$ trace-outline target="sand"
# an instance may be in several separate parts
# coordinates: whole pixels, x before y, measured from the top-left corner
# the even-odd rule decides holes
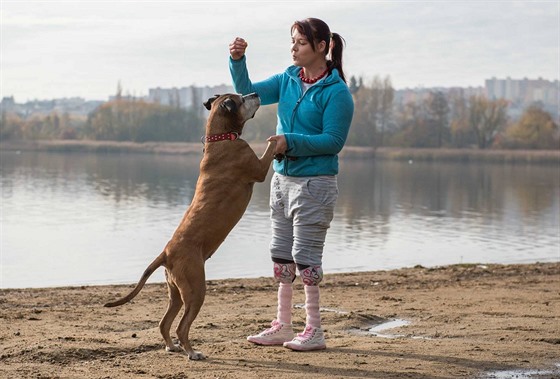
[[[326,275],[321,287],[322,320],[327,339],[327,351],[299,353],[280,347],[260,347],[247,342],[245,337],[268,326],[275,314],[276,286],[271,278],[209,281],[206,301],[190,332],[193,345],[209,357],[203,361],[190,361],[186,355],[166,352],[157,326],[168,302],[164,284],[148,284],[133,302],[118,308],[105,308],[101,305],[128,292],[131,285],[33,289],[0,289],[0,378],[243,378],[470,378],[501,377],[499,371],[533,370],[536,377],[560,377],[560,262],[523,265],[460,265],[432,268],[419,267],[385,271]],[[293,312],[295,329],[300,330],[304,327],[303,289],[297,278]],[[399,326],[374,333],[369,330],[377,325],[395,320]]]

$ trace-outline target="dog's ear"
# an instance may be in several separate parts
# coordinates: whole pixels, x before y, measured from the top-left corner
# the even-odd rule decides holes
[[[237,111],[237,106],[236,102],[232,99],[230,98],[228,98],[222,102],[221,106],[227,109],[229,112],[233,112]]]
[[[214,95],[214,96],[210,98],[205,102],[203,104],[206,108],[207,110],[211,110],[211,107],[212,103],[221,95]]]

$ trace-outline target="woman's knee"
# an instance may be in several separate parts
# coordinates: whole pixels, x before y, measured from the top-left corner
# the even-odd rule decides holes
[[[298,269],[302,280],[304,285],[313,286],[317,286],[323,279],[323,273],[322,266],[318,265],[314,266],[309,266],[302,268],[298,263]]]
[[[295,262],[282,259],[273,259],[274,269],[274,278],[280,283],[291,284],[295,280],[296,274],[296,266]]]

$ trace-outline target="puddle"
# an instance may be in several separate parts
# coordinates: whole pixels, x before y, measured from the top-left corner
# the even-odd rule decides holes
[[[383,322],[367,329],[355,329],[351,332],[362,334],[372,335],[377,337],[386,338],[400,338],[405,337],[404,335],[392,334],[383,333],[383,331],[403,326],[409,325],[411,323],[405,320],[400,319],[396,319]],[[349,312],[332,308],[321,307],[320,310],[322,312],[330,312],[338,314],[349,314]],[[299,304],[294,304],[293,308],[300,309],[305,309],[305,304],[301,303],[297,303]],[[411,337],[414,339],[427,339],[424,337]]]
[[[369,329],[368,334],[371,334],[377,337],[386,338],[400,338],[405,337],[404,335],[394,334],[383,333],[383,331],[399,327],[410,325],[410,322],[405,320],[400,319],[396,319],[378,325]]]
[[[365,328],[355,329],[351,329],[350,332],[364,335],[370,335],[382,338],[402,338],[406,337],[406,335],[385,333],[385,331],[399,327],[410,325],[412,322],[401,319],[385,320],[379,317],[373,316],[375,317],[370,317],[369,321],[373,323],[374,326],[370,326]],[[332,308],[321,307],[319,312],[330,312],[338,314],[349,314],[350,312]],[[305,309],[305,304],[301,303],[292,305],[296,309]],[[411,339],[432,339],[428,337],[412,336]],[[380,323],[374,323],[378,320],[383,321]]]
[[[386,333],[385,331],[399,327],[406,326],[411,324],[409,321],[400,319],[396,319],[392,320],[387,320],[374,326],[370,326],[365,328],[356,329],[354,328],[349,331],[352,333],[356,333],[356,334],[372,336],[383,338],[402,338],[406,337],[405,335],[397,334]],[[425,337],[411,337],[414,339],[425,339]]]
[[[552,374],[555,377],[560,377],[560,364],[556,364],[557,369],[549,370],[510,370],[496,371],[485,374],[487,375],[483,378],[494,379],[545,379],[552,378]]]

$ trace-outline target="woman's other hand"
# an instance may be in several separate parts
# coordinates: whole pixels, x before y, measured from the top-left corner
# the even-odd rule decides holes
[[[287,149],[287,144],[286,139],[284,135],[275,135],[268,138],[267,141],[276,141],[275,155],[276,154],[285,154],[285,153]]]

